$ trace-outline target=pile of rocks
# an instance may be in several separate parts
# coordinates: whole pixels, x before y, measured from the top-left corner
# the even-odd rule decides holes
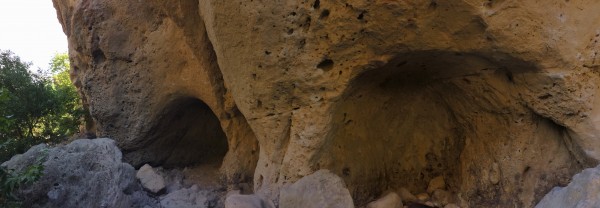
[[[354,203],[349,191],[341,178],[327,170],[323,169],[302,178],[293,184],[285,186],[280,192],[279,207],[286,208],[318,208],[322,207],[335,208],[350,208],[355,207]],[[446,186],[443,176],[434,178],[430,181],[426,192],[415,195],[405,188],[401,188],[395,191],[390,191],[386,192],[378,199],[367,204],[365,208],[426,208],[430,207],[451,208],[468,207],[465,201],[446,190]],[[270,208],[275,207],[271,202],[254,195],[240,195],[235,193],[233,194],[228,194],[225,204],[225,208]]]
[[[193,167],[182,169],[167,169],[146,164],[136,171],[130,164],[122,162],[122,154],[113,140],[104,138],[91,140],[87,139],[76,140],[69,144],[56,147],[49,147],[45,145],[38,145],[2,164],[3,168],[22,171],[37,161],[43,161],[44,175],[35,183],[22,187],[16,195],[26,200],[23,206],[30,207],[135,207],[153,208],[157,207],[170,208],[215,207],[238,208],[276,208],[273,202],[257,195],[253,195],[249,184],[239,184],[228,189],[219,182],[218,165]],[[354,204],[351,195],[342,179],[328,170],[320,170],[282,188],[280,192],[279,207],[294,208],[317,207],[344,208],[353,208]],[[430,180],[428,192],[414,195],[405,189],[389,193],[366,206],[369,208],[393,207],[398,208],[425,205],[433,207],[456,207],[450,193],[444,190],[445,184],[443,176]]]
[[[16,191],[15,195],[23,200],[23,207],[134,207],[155,208],[218,207],[223,207],[225,189],[218,183],[196,185],[195,181],[186,179],[186,173],[194,171],[190,169],[172,169],[154,168],[149,165],[144,165],[137,171],[129,164],[122,162],[122,153],[111,139],[102,138],[93,140],[85,139],[76,140],[68,145],[53,147],[42,144],[33,147],[24,154],[14,156],[12,159],[2,164],[3,168],[20,172],[39,161],[43,161],[44,170],[43,175],[39,180],[32,184],[27,184]]]
[[[159,201],[160,207],[167,208],[179,208],[212,207],[223,207],[223,199],[225,195],[225,188],[218,183],[210,184],[196,184],[193,180],[189,180],[188,169],[165,169],[161,167],[154,168],[147,164],[137,171],[136,177],[144,189]]]
[[[443,176],[438,176],[430,181],[426,192],[420,193],[415,195],[405,188],[401,188],[395,191],[389,191],[384,194],[378,199],[370,203],[365,207],[370,208],[414,208],[429,207],[452,208],[467,207],[466,203],[452,193],[446,190],[446,184]],[[462,206],[456,205],[461,204]]]
[[[37,182],[20,187],[14,195],[23,199],[23,207],[118,207],[169,208],[214,207],[237,208],[275,208],[276,205],[265,197],[254,195],[250,184],[240,184],[227,188],[218,181],[218,166],[208,167],[204,166],[181,169],[165,169],[161,167],[154,168],[147,164],[136,171],[131,165],[122,162],[122,155],[112,139],[81,139],[64,146],[50,147],[43,144],[35,146],[25,153],[14,157],[0,166],[4,168],[20,172],[43,160],[44,174]],[[328,170],[323,169],[304,177],[292,184],[285,185],[279,192],[278,206],[286,208],[315,208],[319,207],[342,208],[351,208],[355,206],[349,191],[341,178]],[[467,202],[458,195],[449,191],[443,175],[430,180],[426,192],[415,194],[404,188],[386,192],[379,198],[367,204],[365,208],[423,208],[432,207],[447,208],[468,207]],[[600,167],[587,169],[576,175],[567,187],[556,187],[535,207],[573,207],[577,206],[596,207],[600,204],[597,196],[600,180]]]
[[[319,170],[312,174],[304,177],[292,184],[285,186],[280,192],[279,207],[292,208],[320,208],[324,207],[333,208],[353,208],[354,206],[351,196],[342,179],[328,170]],[[230,191],[227,195],[225,203],[225,208],[276,208],[275,204],[269,200],[265,200],[264,198],[257,195],[242,195],[237,191]]]

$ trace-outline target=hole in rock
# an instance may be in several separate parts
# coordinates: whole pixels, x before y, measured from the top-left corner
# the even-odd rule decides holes
[[[325,19],[326,18],[330,15],[330,11],[326,9],[322,11],[319,18],[321,19]]]
[[[218,169],[222,162],[224,157],[228,150],[228,145],[226,136],[221,127],[218,119],[209,107],[205,103],[198,99],[192,98],[180,98],[175,100],[165,108],[158,119],[158,124],[151,131],[149,141],[154,141],[148,148],[145,154],[150,156],[145,160],[154,166],[173,167],[179,167],[195,165],[208,166]]]
[[[92,54],[94,62],[94,63],[99,64],[105,61],[106,59],[106,57],[103,51],[99,49],[97,49],[93,51]]]
[[[364,14],[367,12],[365,11],[361,12],[357,17],[357,19],[362,20],[364,18]]]
[[[328,71],[332,69],[334,65],[334,62],[330,59],[325,59],[321,61],[317,66],[317,68],[321,69],[325,71]]]
[[[538,197],[535,192],[520,188],[525,183],[537,184],[531,190],[548,190],[554,185],[565,181],[560,177],[570,177],[571,171],[555,171],[571,168],[575,161],[564,144],[561,130],[552,122],[537,115],[516,100],[519,90],[513,82],[523,73],[535,74],[533,66],[518,60],[510,60],[500,63],[484,58],[477,54],[464,54],[458,57],[452,53],[433,51],[426,51],[399,55],[393,60],[381,67],[367,71],[355,78],[334,110],[332,131],[326,150],[328,154],[320,163],[344,179],[357,206],[364,205],[386,191],[406,188],[416,195],[425,192],[430,181],[439,176],[444,177],[446,191],[453,193],[462,192],[462,196],[473,204],[496,206],[499,198],[509,202],[514,195]],[[515,180],[514,176],[523,174],[523,169],[530,166],[537,171],[528,171],[527,181]],[[545,178],[544,184],[535,182],[545,171],[556,173],[552,178]],[[489,167],[500,167],[500,171],[490,183],[491,174],[497,172]],[[512,69],[513,80],[506,80],[506,69]],[[544,154],[545,149],[553,149],[554,154]],[[516,153],[516,149],[527,149],[527,152]],[[505,187],[512,192],[500,191]],[[556,163],[556,158],[560,158],[561,162]],[[485,197],[471,198],[480,195]]]
[[[313,4],[313,8],[315,9],[319,9],[320,5],[320,0],[316,0]]]

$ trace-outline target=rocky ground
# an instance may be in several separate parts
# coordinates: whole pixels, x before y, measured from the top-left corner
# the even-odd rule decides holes
[[[250,185],[243,183],[232,186],[225,186],[220,176],[218,166],[211,164],[202,165],[180,169],[168,169],[145,165],[136,170],[131,165],[122,162],[122,154],[112,140],[104,138],[91,140],[85,139],[77,140],[67,145],[52,147],[40,144],[2,164],[5,168],[21,171],[38,161],[44,161],[44,175],[35,183],[23,187],[15,193],[24,200],[24,207],[135,207],[152,208],[156,207],[175,208],[214,207],[239,208],[276,208],[275,203],[253,194]],[[349,191],[341,178],[328,170],[320,170],[284,187],[281,191],[277,207],[288,208],[320,208],[324,207],[339,208],[355,207]],[[367,204],[365,208],[416,208],[439,207],[447,208],[468,207],[467,199],[446,190],[446,184],[443,177],[436,177],[430,181],[426,192],[415,194],[404,188],[387,191],[378,198]],[[600,203],[597,196],[600,168],[586,170],[575,176],[572,183],[565,188],[555,187],[536,207],[597,207]]]
[[[129,164],[122,162],[122,153],[111,139],[81,139],[64,146],[50,147],[43,144],[38,145],[2,164],[4,168],[22,171],[43,157],[44,174],[38,181],[33,184],[25,186],[18,190],[17,196],[24,199],[23,207],[166,207],[178,208],[187,207],[223,207],[225,193],[227,189],[219,183],[218,172],[218,166],[206,165],[181,169],[164,169],[160,167],[154,168],[146,164],[137,170]]]
[[[122,154],[111,139],[95,139],[93,140],[77,140],[67,145],[55,147],[49,147],[43,144],[35,146],[22,155],[17,155],[1,165],[5,168],[20,172],[35,164],[39,161],[43,161],[44,170],[41,178],[32,184],[23,186],[15,193],[23,202],[23,207],[147,207],[156,207],[158,202],[155,197],[149,195],[135,179],[136,171],[131,165],[122,162]]]

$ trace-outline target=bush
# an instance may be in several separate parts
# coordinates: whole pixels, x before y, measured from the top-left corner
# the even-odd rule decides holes
[[[84,112],[77,92],[69,78],[69,63],[67,54],[58,54],[53,58],[49,71],[36,73],[29,71],[30,64],[21,61],[19,57],[8,51],[0,51],[0,161],[6,161],[16,154],[23,153],[32,146],[39,143],[45,143],[49,144],[61,142],[78,131],[82,116]]]
[[[15,170],[7,169],[4,167],[0,167],[0,207],[22,207],[21,200],[23,200],[16,195],[21,187],[28,185],[30,185],[36,181],[43,176],[44,167],[43,164],[45,159],[47,155],[47,149],[44,149],[41,156],[39,157],[31,164],[22,170]]]

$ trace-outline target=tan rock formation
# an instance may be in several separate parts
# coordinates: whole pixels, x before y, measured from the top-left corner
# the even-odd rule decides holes
[[[328,169],[344,179],[357,206],[365,205],[386,190],[405,187],[414,193],[425,192],[430,179],[443,176],[447,189],[476,206],[531,207],[554,186],[567,184],[570,177],[583,168],[595,165],[600,158],[600,100],[598,84],[600,25],[600,3],[592,0],[572,1],[461,0],[457,1],[413,0],[361,0],[259,1],[181,0],[177,1],[53,0],[69,42],[73,78],[97,123],[98,135],[115,138],[125,153],[125,158],[137,166],[146,163],[178,166],[199,163],[222,162],[221,170],[231,184],[252,179],[256,193],[276,201],[280,188],[320,169]]]

